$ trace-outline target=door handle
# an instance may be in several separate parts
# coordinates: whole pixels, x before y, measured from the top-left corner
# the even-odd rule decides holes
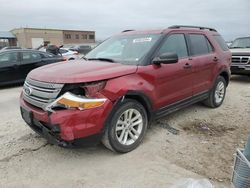
[[[188,63],[186,63],[183,67],[184,69],[188,69],[192,68],[192,65]]]

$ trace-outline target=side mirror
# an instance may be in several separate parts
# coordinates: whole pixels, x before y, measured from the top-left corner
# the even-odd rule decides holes
[[[160,64],[173,64],[178,62],[178,55],[175,53],[164,53],[159,56],[154,58],[153,60],[153,64],[159,65]]]

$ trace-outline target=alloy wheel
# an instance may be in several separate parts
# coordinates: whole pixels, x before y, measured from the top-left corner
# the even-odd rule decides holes
[[[123,112],[118,119],[117,123],[116,124],[115,131],[116,137],[120,144],[127,145],[127,146],[132,144],[138,139],[142,132],[143,126],[143,120],[142,115],[138,110],[130,108]]]

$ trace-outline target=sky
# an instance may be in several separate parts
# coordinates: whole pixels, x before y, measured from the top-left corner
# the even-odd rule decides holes
[[[96,31],[96,38],[101,40],[127,29],[143,30],[144,29],[163,29],[173,25],[194,25],[211,27],[216,28],[227,41],[232,40],[237,37],[246,36],[250,36],[250,22],[249,18],[250,0],[0,0],[0,30],[7,31],[15,28],[26,27],[62,29],[92,30]]]

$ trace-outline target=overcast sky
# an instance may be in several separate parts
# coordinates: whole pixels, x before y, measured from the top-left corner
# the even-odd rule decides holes
[[[250,0],[0,0],[0,30],[10,30],[14,28],[25,27],[51,28],[66,29],[92,30],[96,31],[96,39],[103,39],[121,31],[127,29],[165,28],[171,25],[181,24],[192,25],[207,26],[216,28],[223,36],[226,40],[230,40],[240,36],[250,36]]]

